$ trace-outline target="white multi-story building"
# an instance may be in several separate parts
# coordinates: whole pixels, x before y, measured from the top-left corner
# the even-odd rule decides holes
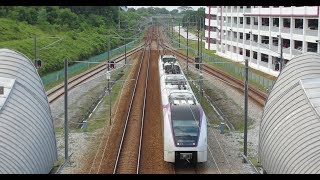
[[[243,61],[247,58],[251,67],[275,76],[279,75],[279,60],[281,56],[281,38],[282,40],[282,52],[284,64],[297,55],[307,52],[316,52],[320,53],[320,30],[319,26],[320,22],[320,6],[208,6],[205,11],[206,15],[205,25],[206,25],[205,35],[206,39],[205,48],[215,50],[217,55],[236,61]]]

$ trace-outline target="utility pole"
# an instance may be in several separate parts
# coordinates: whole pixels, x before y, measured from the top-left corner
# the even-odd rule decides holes
[[[244,106],[245,110],[245,115],[244,120],[245,118],[244,131],[244,156],[247,157],[247,129],[248,113],[248,60],[246,57],[245,62],[245,82],[244,86],[245,92],[245,102]],[[244,163],[246,163],[245,157],[243,160]]]
[[[188,45],[188,40],[189,40],[188,36],[189,38],[188,33],[188,29],[190,24],[189,19],[188,17],[187,30],[187,73],[188,71],[188,57],[189,59],[188,54],[188,48],[189,50]]]
[[[198,58],[200,54],[199,53],[200,53],[199,50],[199,44],[200,46],[199,41],[199,37],[200,25],[199,21],[200,17],[199,16],[199,11],[197,14],[197,21],[196,19],[197,25],[198,38]]]
[[[283,41],[281,35],[278,35],[278,38],[280,38],[280,66],[279,70],[280,68],[280,74],[283,68]]]
[[[200,65],[199,63],[200,77],[200,87],[199,85],[200,89],[200,95],[201,93],[200,102],[201,104],[203,94],[202,83],[202,33],[200,39],[201,40],[200,57],[199,56],[200,62],[199,60]],[[201,17],[200,20],[200,30],[202,30],[201,21]]]
[[[36,63],[37,59],[37,38],[35,33],[34,38],[34,63],[35,67],[36,65],[37,61]]]
[[[66,58],[64,61],[64,77],[65,75],[64,84],[64,98],[65,118],[64,126],[65,144],[65,162],[67,162],[68,158],[68,106],[67,108],[68,104],[68,61]]]
[[[180,47],[180,22],[179,24],[179,49]]]
[[[110,77],[111,76],[110,71],[110,54],[109,56],[110,52],[110,36],[108,36],[108,65],[107,65],[109,76],[108,75],[109,78],[107,78],[108,88],[108,93],[110,97],[109,108],[109,125],[111,125],[111,96],[110,91],[111,93],[110,86],[110,79],[109,75]]]
[[[125,66],[127,64],[127,60],[126,51],[126,38],[124,38],[125,50]]]
[[[171,23],[172,27],[172,31],[171,35],[172,45],[173,43],[173,17]]]
[[[118,24],[120,30],[120,7],[119,5],[118,16],[119,16],[118,19]]]

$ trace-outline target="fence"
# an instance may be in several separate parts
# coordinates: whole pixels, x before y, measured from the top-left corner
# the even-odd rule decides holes
[[[108,54],[110,54],[110,58],[111,58],[124,52],[125,48],[125,45],[124,45],[109,51],[92,57],[87,60],[87,61],[92,62],[100,62],[107,59],[108,58]],[[51,73],[42,77],[41,78],[43,82],[44,86],[46,86],[55,82],[59,80],[60,79],[64,78],[64,71],[62,68],[61,70]],[[68,67],[68,74],[70,74],[83,70],[89,66],[89,63],[77,63]],[[140,39],[138,39],[126,44],[126,47],[127,51],[135,47],[140,41]]]
[[[236,65],[237,64],[229,63],[222,63],[227,61],[223,59],[218,57],[214,57],[207,54],[202,53],[202,57],[204,61],[211,62],[220,62],[214,65],[225,71],[230,73],[231,74],[243,79],[245,78],[244,70],[245,66],[241,67]],[[267,89],[271,90],[272,87],[275,81],[262,76],[251,71],[249,71],[248,78],[249,82],[256,84],[262,87],[266,90]],[[168,37],[172,37],[167,35],[167,39],[170,39],[173,46],[177,48],[179,47],[179,43],[175,38],[173,39],[168,38]],[[198,51],[190,47],[188,47],[189,54],[190,53],[196,55]],[[187,46],[183,44],[180,43],[180,48],[187,50]]]

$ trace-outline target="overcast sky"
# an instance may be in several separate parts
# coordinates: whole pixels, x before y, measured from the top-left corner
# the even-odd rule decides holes
[[[179,9],[177,8],[181,6],[126,6],[129,8],[133,8],[137,9],[142,7],[146,7],[144,8],[152,7],[165,8],[169,11],[170,11],[174,9]],[[195,10],[196,10],[201,7],[206,7],[204,6],[189,6],[191,7]]]

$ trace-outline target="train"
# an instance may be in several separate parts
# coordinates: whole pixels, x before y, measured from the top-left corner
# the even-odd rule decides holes
[[[178,161],[185,161],[194,164],[208,161],[207,160],[207,118],[200,104],[197,100],[175,55],[167,54],[163,55],[160,55],[158,60],[159,70],[160,86],[162,110],[162,127],[164,150],[164,161],[174,163]]]

